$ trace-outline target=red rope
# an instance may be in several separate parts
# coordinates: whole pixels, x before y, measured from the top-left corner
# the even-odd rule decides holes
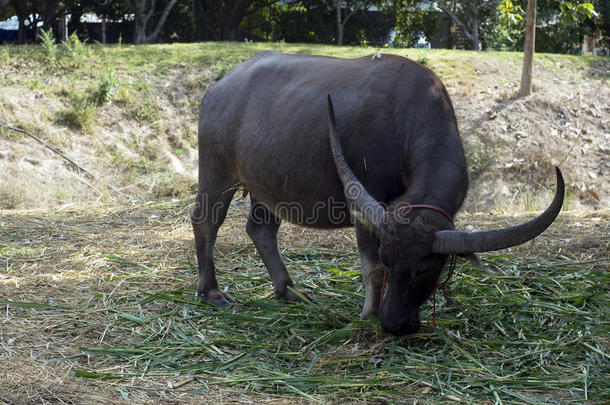
[[[383,298],[385,290],[387,273],[388,269],[386,265],[384,268],[384,274],[382,286],[379,303],[378,310],[378,315],[381,314],[382,306],[383,302]]]
[[[433,205],[421,204],[416,204],[414,205],[408,205],[400,207],[400,210],[409,210],[413,208],[419,208],[428,209],[437,212],[441,214],[454,226],[452,217],[446,212],[446,211],[439,207]]]
[[[449,280],[451,278],[455,271],[456,263],[456,256],[454,253],[451,258],[451,262],[449,272],[444,282],[440,283],[440,287],[444,287]],[[435,327],[436,309],[436,298],[437,286],[435,286],[435,288],[433,292],[433,312],[431,322],[431,327]]]

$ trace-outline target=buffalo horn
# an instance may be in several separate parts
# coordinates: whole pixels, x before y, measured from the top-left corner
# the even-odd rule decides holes
[[[453,230],[445,230],[435,232],[435,239],[432,249],[433,253],[446,254],[459,254],[500,250],[521,244],[534,238],[540,234],[554,221],[561,209],[564,197],[564,181],[560,170],[556,167],[557,183],[554,199],[547,209],[539,216],[526,223],[511,227],[502,229],[488,231],[472,232],[473,233]]]
[[[378,230],[385,213],[383,206],[369,194],[361,183],[356,177],[346,162],[340,142],[336,130],[336,122],[334,110],[330,95],[328,95],[329,131],[329,135],[333,158],[338,173],[344,187],[344,193],[347,200],[354,205],[357,211],[357,216]]]

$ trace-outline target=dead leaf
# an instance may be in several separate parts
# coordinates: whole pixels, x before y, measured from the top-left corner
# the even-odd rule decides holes
[[[592,198],[598,202],[600,202],[600,198],[596,192],[590,189],[587,189],[586,191]]]

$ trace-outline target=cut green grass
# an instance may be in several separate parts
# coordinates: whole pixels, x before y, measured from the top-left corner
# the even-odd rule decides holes
[[[195,403],[220,390],[227,395],[238,393],[256,401],[274,398],[315,403],[376,401],[387,402],[423,401],[482,403],[603,403],[610,394],[610,330],[609,244],[597,238],[608,231],[608,212],[581,216],[564,213],[550,231],[533,244],[500,253],[483,255],[483,267],[460,264],[446,291],[437,291],[435,327],[431,326],[432,304],[428,301],[422,309],[423,329],[413,336],[398,338],[384,334],[375,320],[358,320],[364,294],[359,275],[359,261],[350,232],[303,232],[303,228],[288,226],[282,230],[283,256],[297,287],[315,299],[311,304],[289,304],[276,301],[268,275],[243,229],[246,206],[236,203],[221,231],[216,257],[219,281],[239,303],[225,308],[202,304],[194,295],[197,271],[192,259],[192,241],[183,203],[91,209],[50,213],[2,213],[0,244],[28,245],[23,239],[43,244],[61,228],[63,237],[35,256],[22,254],[18,246],[6,251],[6,265],[0,262],[1,302],[16,327],[8,336],[29,332],[23,325],[40,322],[46,332],[39,338],[51,341],[51,351],[42,358],[45,365],[69,365],[70,377],[86,384],[111,380],[123,399],[143,394],[186,395]],[[48,279],[47,299],[24,299],[22,291]],[[473,224],[483,229],[494,226],[488,215],[460,217],[458,225]],[[30,260],[59,267],[53,274],[29,268]]]

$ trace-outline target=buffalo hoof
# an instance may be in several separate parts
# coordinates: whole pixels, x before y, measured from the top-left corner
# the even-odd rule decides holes
[[[365,320],[373,318],[378,316],[378,311],[376,307],[375,309],[373,309],[363,310],[360,315],[360,319],[363,320]]]
[[[223,292],[218,289],[215,289],[200,295],[202,297],[202,301],[208,303],[220,306],[227,306],[237,303],[229,294]]]

